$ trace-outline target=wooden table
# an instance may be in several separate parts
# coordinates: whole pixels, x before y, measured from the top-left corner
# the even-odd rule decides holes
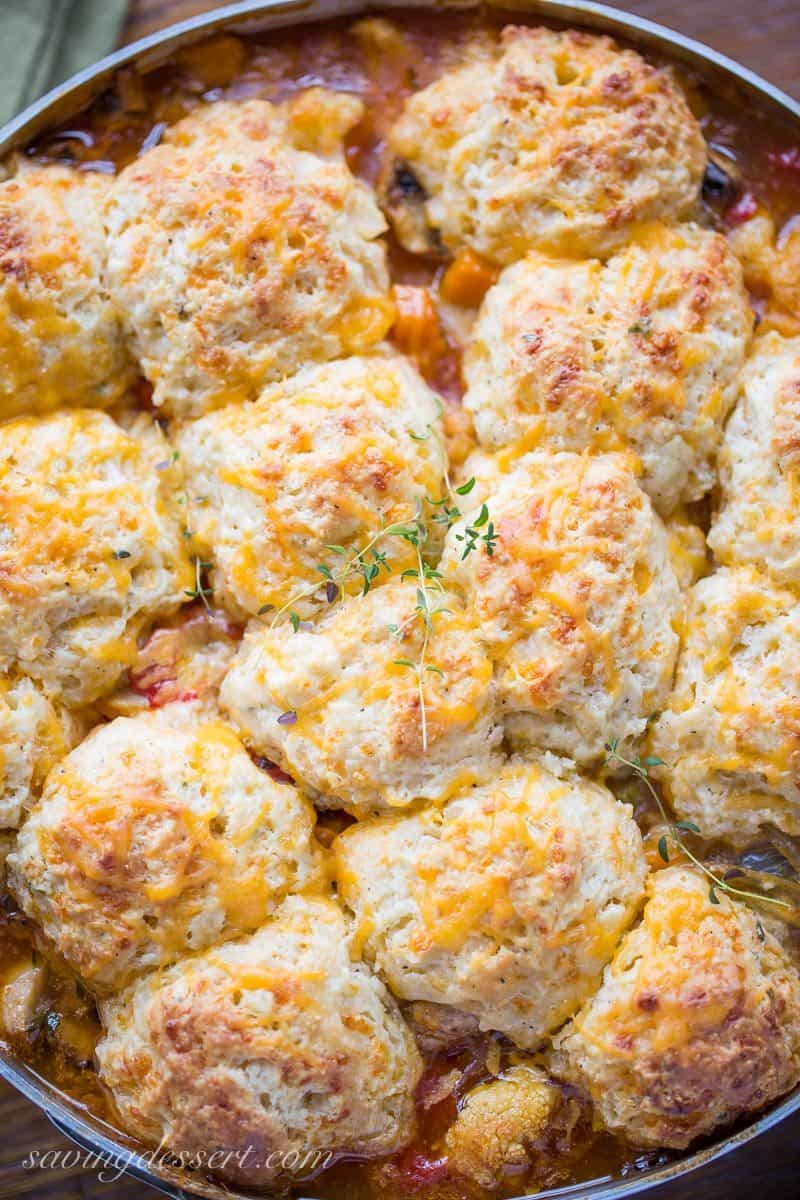
[[[749,66],[800,99],[800,0],[638,0],[613,5],[662,23],[705,42]],[[93,1175],[84,1173],[24,1172],[19,1165],[28,1149],[67,1146],[38,1111],[0,1082],[0,1198],[16,1196],[44,1200],[155,1200],[156,1193],[133,1181],[120,1180],[112,1185],[101,1185]],[[654,1200],[795,1200],[800,1194],[800,1116],[723,1161],[676,1184],[669,1185],[651,1194]],[[128,41],[173,22],[218,6],[209,0],[133,0],[124,34]]]

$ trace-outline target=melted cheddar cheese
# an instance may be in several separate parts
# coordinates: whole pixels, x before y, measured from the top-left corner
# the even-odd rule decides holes
[[[666,764],[657,770],[670,801],[679,815],[696,823],[706,836],[724,837],[738,843],[757,837],[760,829],[773,823],[789,834],[800,834],[800,692],[797,663],[800,650],[800,603],[791,591],[778,588],[752,567],[723,568],[698,583],[689,596],[674,691],[651,731],[650,747]]]
[[[164,971],[151,974],[103,1006],[105,1036],[96,1050],[101,1078],[111,1089],[128,1127],[147,1140],[172,1142],[190,1152],[210,1146],[260,1146],[259,1160],[230,1158],[222,1176],[230,1182],[273,1188],[320,1166],[314,1152],[381,1155],[397,1150],[413,1136],[413,1093],[422,1069],[413,1038],[382,982],[350,957],[347,928],[339,907],[331,900],[291,898],[254,935],[185,960]]]
[[[465,786],[444,804],[408,816],[384,817],[354,825],[335,842],[338,894],[356,917],[355,943],[402,998],[453,1005],[477,1016],[483,1029],[499,1029],[523,1047],[534,1047],[569,1016],[594,988],[622,933],[636,913],[647,871],[639,832],[627,811],[604,789],[569,774],[560,779],[535,762],[511,762],[489,784]]]
[[[211,580],[221,602],[234,611],[254,615],[269,606],[276,610],[304,591],[291,606],[302,614],[315,611],[313,593],[326,590],[320,563],[336,573],[386,526],[411,523],[427,495],[436,500],[443,492],[446,463],[439,400],[407,362],[390,354],[348,359],[304,370],[283,383],[267,388],[253,405],[228,407],[184,427],[177,441],[187,477],[192,529],[215,567]],[[381,538],[375,549],[386,555],[395,574],[414,564],[413,548],[397,536]],[[337,557],[330,545],[342,547]]]
[[[597,992],[556,1039],[553,1066],[558,1074],[588,1091],[606,1127],[643,1146],[680,1148],[729,1119],[731,1107],[740,1113],[757,1110],[800,1080],[800,978],[778,941],[761,926],[754,911],[720,892],[712,902],[707,880],[691,868],[674,867],[651,876],[642,922],[626,935]]]
[[[142,416],[127,433],[107,415],[82,409],[41,418],[19,418],[0,427],[0,662],[6,669],[15,664],[73,704],[92,700],[111,688],[135,657],[137,633],[157,614],[174,612],[195,582],[186,539],[182,534],[174,494],[181,482],[161,432]]]
[[[385,223],[367,187],[352,176],[341,156],[325,157],[294,148],[280,111],[265,101],[254,100],[241,104],[215,104],[190,115],[168,131],[163,142],[123,170],[112,186],[106,209],[109,286],[129,328],[144,373],[154,388],[154,403],[174,416],[195,416],[226,403],[253,399],[267,382],[277,380],[307,364],[367,350],[387,333],[393,318],[383,246],[377,241]],[[342,98],[350,117],[354,116],[351,99]]]
[[[466,61],[411,96],[388,135],[395,173],[388,176],[387,201],[399,237],[410,250],[430,249],[440,238],[451,251],[465,245],[487,258],[507,265],[538,246],[568,256],[605,255],[623,243],[639,222],[655,218],[674,219],[688,213],[698,193],[707,154],[699,126],[670,76],[646,63],[632,51],[618,49],[612,41],[575,32],[506,26],[497,44],[491,36],[476,40]],[[417,179],[422,195],[402,192],[403,169]]]
[[[432,626],[426,645],[421,681],[414,664],[419,663],[425,638],[414,581],[392,579],[361,597],[348,597],[316,622],[293,633],[285,622],[272,627],[253,622],[220,692],[221,702],[249,746],[275,760],[308,790],[320,807],[342,807],[358,816],[379,809],[407,806],[416,799],[443,799],[466,779],[482,780],[495,768],[501,731],[495,719],[493,669],[471,624],[455,598],[437,590],[431,592]]]
[[[780,584],[800,584],[800,386],[800,337],[784,338],[773,331],[756,339],[741,380],[741,398],[727,425],[719,462],[722,498],[708,537],[717,560],[726,565],[749,564],[765,570]]]
[[[22,828],[9,868],[13,885],[26,911],[43,927],[67,960],[97,989],[117,988],[142,970],[170,963],[183,955],[258,928],[287,892],[307,886],[316,878],[312,806],[290,785],[276,782],[254,765],[233,731],[221,722],[209,723],[195,717],[190,707],[174,706],[161,714],[119,719],[97,729],[49,777],[41,803]]]
[[[465,353],[466,407],[472,413],[478,438],[488,449],[503,447],[510,456],[538,448],[601,452],[621,450],[632,454],[644,488],[662,512],[705,495],[714,480],[714,458],[725,418],[733,404],[753,319],[738,263],[721,235],[691,224],[675,227],[655,222],[640,229],[634,239],[608,261],[557,259],[535,252],[504,272],[485,300]]]
[[[585,764],[599,760],[610,737],[637,737],[669,691],[677,647],[676,622],[681,595],[670,563],[665,529],[620,456],[533,453],[515,461],[499,453],[495,460],[477,462],[479,506],[485,499],[497,541],[490,555],[484,544],[464,558],[464,538],[479,509],[470,512],[448,532],[440,568],[449,585],[463,589],[468,613],[495,663],[499,702],[506,716],[506,730],[516,746],[537,746],[570,756]]]
[[[104,281],[105,245],[100,208],[109,183],[100,176],[52,166],[42,168],[20,165],[14,177],[0,184],[0,419],[28,413],[44,413],[65,405],[107,407],[121,398],[136,376],[126,345],[120,316],[109,296]]]

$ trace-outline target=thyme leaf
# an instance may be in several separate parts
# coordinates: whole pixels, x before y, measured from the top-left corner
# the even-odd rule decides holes
[[[210,612],[210,606],[207,598],[212,595],[212,589],[206,586],[203,581],[203,572],[211,568],[213,563],[203,560],[199,557],[195,555],[195,587],[191,589],[185,589],[185,594],[195,600],[201,600],[206,609]]]
[[[351,553],[342,544],[328,543],[325,548],[340,561],[336,563],[323,562],[316,564],[315,571],[324,583],[325,599],[329,605],[336,603],[346,592],[346,585],[352,581],[358,581],[360,597],[366,596],[383,574],[392,574],[393,568],[384,545],[388,539],[398,538],[413,548],[416,565],[400,570],[400,580],[416,580],[416,601],[412,617],[422,625],[422,639],[418,661],[398,657],[393,664],[414,671],[417,680],[423,751],[428,749],[428,725],[424,679],[431,674],[444,677],[442,669],[427,660],[435,616],[449,611],[443,606],[435,606],[432,597],[435,591],[442,591],[441,574],[426,557],[426,548],[430,540],[430,525],[441,525],[448,529],[463,516],[454,497],[470,495],[476,484],[475,476],[454,488],[446,474],[444,495],[437,500],[425,495],[417,501],[413,519],[384,525],[369,538],[363,546]],[[463,559],[482,545],[489,556],[493,554],[497,538],[487,505],[483,502],[476,518],[456,538],[464,542]],[[285,615],[296,633],[303,622],[295,606],[301,601],[318,597],[322,584],[316,580],[297,592],[276,610],[272,605],[263,605],[256,615],[272,612],[270,628],[274,628]],[[409,621],[401,626],[389,625],[391,637],[401,639]],[[415,441],[425,441],[436,432],[429,426],[424,435],[410,434]]]
[[[613,739],[605,744],[606,757],[604,765],[609,766],[616,762],[628,767],[642,780],[656,804],[660,815],[669,832],[659,839],[658,848],[660,857],[666,862],[670,862],[668,845],[671,841],[685,857],[706,876],[709,882],[709,901],[715,905],[720,904],[718,892],[722,892],[745,901],[770,904],[787,909],[792,908],[789,903],[778,898],[738,888],[730,883],[727,878],[719,875],[693,853],[681,836],[682,831],[700,833],[698,827],[692,822],[685,821],[675,822],[669,816],[662,799],[649,776],[649,766],[667,766],[661,759],[649,758],[642,760],[639,756],[629,757],[619,751],[620,739]]]

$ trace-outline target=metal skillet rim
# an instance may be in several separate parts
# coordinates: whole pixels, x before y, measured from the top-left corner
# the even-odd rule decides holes
[[[368,9],[455,11],[479,7],[481,0],[377,0],[374,5],[358,0],[242,0],[169,26],[105,56],[44,95],[0,129],[0,160],[63,116],[71,115],[101,92],[112,75],[120,68],[141,61],[147,69],[167,59],[172,51],[220,29],[235,27],[243,32],[289,26],[338,16],[355,15]],[[571,21],[604,32],[615,33],[647,48],[660,48],[669,57],[708,69],[761,100],[779,118],[800,121],[800,102],[756,73],[710,47],[648,19],[590,0],[483,0],[489,8],[557,21]]]
[[[479,7],[476,0],[388,0],[372,5],[353,0],[240,0],[236,3],[167,27],[106,56],[45,95],[0,129],[0,159],[30,141],[35,135],[76,112],[102,92],[117,69],[136,63],[148,69],[169,58],[180,47],[224,29],[246,32],[303,24],[336,16],[357,15],[368,8],[446,11]],[[754,114],[768,110],[773,117],[796,126],[800,136],[800,103],[752,71],[707,46],[647,19],[588,0],[488,0],[487,7],[546,20],[572,23],[621,36],[633,44],[656,51],[734,86],[744,97],[755,99]],[[187,1200],[191,1195],[231,1200],[260,1193],[235,1192],[185,1170],[153,1166],[145,1150],[138,1151],[126,1146],[121,1133],[80,1111],[80,1107],[0,1046],[0,1076],[40,1108],[61,1133],[86,1151],[113,1163],[124,1163],[125,1172],[176,1200]],[[749,1143],[800,1109],[800,1087],[748,1125],[681,1159],[625,1179],[607,1177],[518,1198],[526,1200],[624,1200],[683,1177]]]

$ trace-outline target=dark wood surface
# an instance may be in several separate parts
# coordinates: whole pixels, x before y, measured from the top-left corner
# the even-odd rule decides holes
[[[800,0],[638,0],[634,3],[620,3],[613,6],[658,21],[708,44],[752,68],[800,99]],[[27,1197],[31,1200],[155,1200],[156,1193],[131,1180],[101,1184],[94,1175],[78,1169],[68,1172],[23,1170],[21,1164],[29,1150],[68,1146],[37,1110],[0,1082],[0,1197]],[[800,1197],[800,1116],[714,1165],[650,1194],[653,1200],[793,1200]],[[125,31],[126,41],[143,35],[170,23],[218,6],[206,0],[133,0]]]

